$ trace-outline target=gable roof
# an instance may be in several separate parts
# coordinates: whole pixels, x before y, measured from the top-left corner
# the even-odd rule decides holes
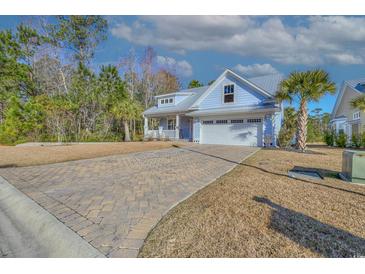
[[[360,79],[348,80],[344,81],[341,86],[341,88],[337,97],[336,100],[334,107],[331,114],[333,120],[335,117],[336,119],[335,115],[341,102],[343,95],[346,89],[346,87],[349,87],[354,91],[360,94],[364,94],[364,92],[357,89],[357,85],[360,84],[365,84],[365,78],[358,78]]]
[[[210,92],[214,89],[225,76],[229,74],[236,78],[240,81],[250,86],[256,91],[267,97],[272,99],[274,98],[274,94],[276,91],[272,93],[266,90],[262,87],[260,86],[264,86],[268,87],[271,91],[275,88],[272,87],[274,82],[276,82],[274,80],[270,81],[269,78],[255,79],[260,77],[251,78],[254,80],[250,80],[244,77],[229,69],[226,69],[214,82],[204,93],[193,105],[192,108],[197,107],[203,99],[207,97]],[[277,83],[276,88],[279,83],[278,81]]]
[[[164,106],[163,108],[155,106],[152,107],[143,112],[144,115],[150,115],[150,116],[162,114],[175,113],[187,111],[192,110],[196,110],[196,106],[211,92],[224,76],[225,77],[228,73],[244,83],[252,87],[256,91],[269,99],[273,99],[276,92],[279,84],[284,77],[280,74],[276,74],[261,76],[260,77],[246,78],[227,68],[210,86],[205,86],[196,88],[180,90],[174,93],[172,93],[156,96],[158,98],[168,95],[174,95],[183,94],[188,97],[179,103],[175,105],[169,106]]]

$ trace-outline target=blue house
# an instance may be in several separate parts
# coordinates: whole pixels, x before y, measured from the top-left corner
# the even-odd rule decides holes
[[[144,132],[145,138],[165,138],[177,140],[181,139],[203,144],[241,145],[246,146],[276,146],[277,138],[281,125],[283,116],[282,104],[276,103],[274,96],[282,79],[281,75],[277,74],[251,78],[246,78],[231,70],[227,69],[209,86],[182,90],[172,93],[156,96],[156,105],[148,109],[143,113],[144,119]]]

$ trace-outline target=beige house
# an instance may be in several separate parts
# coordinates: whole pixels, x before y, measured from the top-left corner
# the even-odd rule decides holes
[[[332,112],[330,124],[333,130],[337,133],[344,132],[348,136],[349,140],[353,134],[358,135],[365,131],[365,113],[356,108],[352,108],[351,103],[352,100],[362,95],[365,95],[365,78],[360,79],[344,81],[341,88],[336,101],[334,108]]]

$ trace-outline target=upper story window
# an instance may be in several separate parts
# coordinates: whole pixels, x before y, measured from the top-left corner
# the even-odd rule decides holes
[[[234,85],[232,84],[228,85],[225,85],[224,88],[224,103],[233,103],[234,101]]]
[[[161,106],[163,104],[171,104],[175,101],[174,100],[173,98],[163,98],[165,99],[161,99],[160,102]]]
[[[353,113],[353,120],[361,119],[360,118],[360,111]]]

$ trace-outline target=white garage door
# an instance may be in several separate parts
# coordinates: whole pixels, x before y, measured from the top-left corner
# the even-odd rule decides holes
[[[201,144],[214,144],[233,145],[256,146],[262,146],[262,126],[261,119],[248,119],[254,122],[247,123],[247,119],[233,119],[235,120],[227,119],[228,120],[223,119],[219,120],[203,120],[201,127]]]

